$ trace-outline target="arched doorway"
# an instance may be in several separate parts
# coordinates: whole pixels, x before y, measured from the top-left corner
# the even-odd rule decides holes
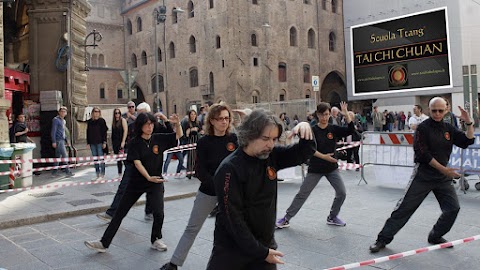
[[[132,87],[132,91],[130,95],[131,100],[135,102],[138,106],[139,103],[145,102],[145,98],[142,90],[139,85],[135,83]]]
[[[320,93],[321,101],[325,102],[330,103],[331,106],[335,106],[340,107],[340,101],[347,101],[347,91],[343,77],[336,71],[331,71],[325,78],[322,84]]]

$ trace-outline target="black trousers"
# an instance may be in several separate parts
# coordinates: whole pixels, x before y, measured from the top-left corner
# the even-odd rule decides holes
[[[232,250],[224,248],[219,248],[218,246],[214,246],[207,266],[207,270],[222,270],[226,269],[231,270],[277,270],[277,264],[271,264],[263,260],[252,260],[251,258],[247,257],[237,250]]]
[[[351,163],[360,164],[359,151],[359,147],[353,147],[355,148],[350,148],[346,150],[347,152],[347,163]]]
[[[399,200],[395,209],[392,213],[390,218],[386,222],[382,230],[378,236],[377,241],[381,241],[387,244],[391,242],[396,234],[408,221],[429,193],[432,191],[439,203],[442,213],[430,233],[430,237],[434,238],[439,238],[449,232],[455,221],[460,209],[457,195],[451,181],[436,182],[432,181],[422,181],[418,175],[411,181],[403,198]]]
[[[112,141],[112,146],[114,154],[119,154],[121,143],[120,141]],[[120,174],[122,173],[123,161],[117,161],[117,166],[118,174]]]
[[[126,162],[125,165],[125,172],[120,183],[118,187],[112,203],[110,207],[105,213],[113,217],[119,206],[121,200],[125,192],[129,182],[131,170],[132,170],[134,165],[132,163]],[[151,205],[150,199],[148,193],[147,194],[145,209],[145,213],[150,215],[153,211]]]
[[[147,185],[143,188],[139,188],[134,184],[130,183],[127,187],[120,201],[118,208],[115,213],[102,238],[101,241],[104,247],[108,248],[120,226],[123,219],[142,194],[146,192],[150,200],[153,213],[153,223],[151,235],[151,243],[158,239],[162,239],[162,230],[164,218],[164,184],[151,184]]]

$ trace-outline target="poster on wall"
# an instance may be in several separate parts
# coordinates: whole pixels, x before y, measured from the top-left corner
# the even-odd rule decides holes
[[[389,94],[402,92],[428,90],[452,87],[452,80],[449,49],[447,7],[431,10],[391,19],[353,26],[350,28],[352,55],[352,87],[354,96]]]

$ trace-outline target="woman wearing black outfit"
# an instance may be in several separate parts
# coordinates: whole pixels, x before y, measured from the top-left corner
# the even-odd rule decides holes
[[[124,153],[125,142],[127,137],[128,131],[127,121],[121,116],[121,112],[119,108],[115,108],[113,112],[112,129],[112,147],[115,155],[116,154]],[[120,178],[122,174],[122,165],[123,165],[122,161],[117,161],[118,174]]]
[[[104,151],[107,146],[107,131],[108,129],[105,120],[101,116],[101,111],[99,107],[94,107],[92,111],[92,116],[87,122],[87,147],[91,148],[92,157],[98,157],[97,160],[103,159]],[[96,176],[95,180],[100,180],[104,178],[105,174],[105,164],[103,161],[99,164],[95,164]]]
[[[162,172],[163,152],[168,149],[176,145],[176,140],[183,135],[182,129],[178,127],[176,133],[168,133],[152,134],[156,120],[154,116],[150,114],[142,113],[137,116],[135,123],[135,138],[131,141],[127,158],[127,162],[133,163],[133,166],[127,166],[127,173],[130,177],[124,194],[121,199],[119,206],[114,215],[101,240],[99,241],[85,241],[85,245],[89,248],[101,252],[106,252],[123,219],[131,208],[142,194],[146,192],[151,204],[153,212],[153,223],[151,235],[151,248],[161,251],[165,251],[167,247],[162,240],[162,229],[164,217],[164,184],[165,180],[161,177]],[[178,116],[174,115],[169,119],[171,123],[178,126]]]
[[[197,143],[199,136],[201,132],[201,127],[197,118],[197,114],[195,110],[190,110],[188,113],[188,122],[187,120],[182,128],[185,130],[185,136],[187,139],[187,144]],[[188,151],[187,156],[187,172],[192,172],[195,167],[196,153],[195,149]],[[188,174],[187,176],[190,180],[193,174]]]
[[[197,159],[195,171],[198,178],[201,182],[191,213],[188,224],[175,250],[169,263],[164,265],[160,270],[176,270],[178,266],[182,266],[197,235],[208,216],[217,203],[217,199],[213,181],[213,177],[217,168],[224,159],[238,147],[237,137],[234,133],[230,133],[232,118],[232,114],[229,108],[225,104],[221,103],[211,105],[205,121],[206,129],[206,135],[199,139],[197,145]]]

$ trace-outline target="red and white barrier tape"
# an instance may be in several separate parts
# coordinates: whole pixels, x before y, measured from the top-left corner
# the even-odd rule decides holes
[[[351,269],[360,267],[379,263],[398,259],[418,254],[449,247],[478,240],[480,239],[480,235],[470,237],[466,238],[445,243],[427,247],[417,249],[395,254],[374,259],[360,262],[353,263],[326,269],[324,270],[340,270]]]
[[[358,169],[362,167],[360,164],[350,163],[338,162],[338,169],[341,170],[353,170]]]
[[[74,186],[83,186],[87,185],[100,184],[117,182],[121,181],[121,178],[113,178],[115,179],[105,180],[94,181],[82,182],[69,183],[61,184],[47,185],[32,187],[19,188],[3,190],[0,190],[0,194],[3,193],[8,193],[21,191],[38,190],[53,188],[71,187]]]
[[[335,149],[337,150],[335,151],[339,151],[352,148],[357,147],[361,145],[361,142],[352,142],[352,143],[343,147]]]
[[[196,143],[192,143],[194,144],[190,144],[182,145],[168,149],[163,153],[167,153],[165,154],[176,152],[189,150],[196,149]]]
[[[173,173],[164,174],[166,173],[162,174],[162,176],[174,176],[189,175],[194,175],[195,173],[195,171],[191,171],[187,172]]]
[[[36,172],[41,171],[46,171],[56,169],[60,169],[70,167],[68,168],[75,167],[88,166],[96,164],[107,163],[115,162],[121,160],[119,159],[115,159],[109,160],[111,159],[107,160],[104,160],[91,162],[87,162],[74,164],[63,165],[57,166],[52,166],[46,167],[34,168],[28,171]]]
[[[21,159],[13,160],[0,160],[0,164],[24,163],[26,162],[35,163],[44,163],[65,162],[75,162],[94,161],[98,160],[117,159],[125,159],[127,156],[127,154],[118,154],[114,155],[96,156],[85,157],[81,157],[59,158],[42,158],[38,159],[20,160]]]

